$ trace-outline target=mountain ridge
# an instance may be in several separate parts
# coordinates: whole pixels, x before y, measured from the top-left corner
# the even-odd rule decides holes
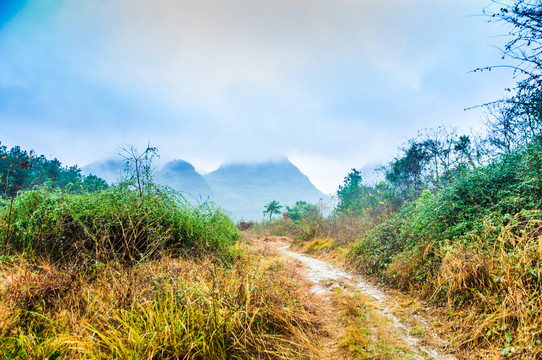
[[[307,176],[285,157],[281,159],[247,163],[241,162],[233,162],[221,164],[218,169],[203,175],[197,172],[192,164],[184,160],[178,159],[167,162],[156,172],[154,178],[157,183],[168,186],[182,194],[192,203],[198,204],[209,199],[225,210],[235,220],[262,220],[264,206],[271,201],[276,200],[282,205],[293,205],[297,201],[304,201],[316,203],[327,196],[316,188]],[[117,181],[121,178],[123,161],[116,159],[107,159],[84,166],[83,173],[92,173],[105,179],[111,183]]]
[[[263,206],[273,200],[277,200],[281,205],[293,205],[297,201],[317,202],[326,196],[313,185],[309,178],[287,159],[281,159],[255,163],[235,163],[223,164],[216,170],[203,176],[217,193],[216,200],[218,204],[227,204],[229,210],[234,214],[243,214],[247,220],[257,220],[263,217]]]

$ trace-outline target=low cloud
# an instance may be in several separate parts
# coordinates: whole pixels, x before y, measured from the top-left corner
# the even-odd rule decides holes
[[[122,143],[158,144],[164,158],[185,158],[205,170],[222,161],[255,160],[284,154],[305,163],[300,165],[326,193],[335,190],[346,169],[390,160],[399,145],[424,127],[451,125],[466,128],[478,125],[479,112],[463,113],[463,108],[501,97],[505,86],[510,85],[508,74],[481,76],[466,73],[474,68],[495,63],[499,52],[486,44],[503,40],[489,37],[500,30],[476,15],[488,4],[484,1],[461,1],[397,0],[378,2],[355,0],[304,0],[294,1],[215,0],[193,1],[98,0],[66,1],[54,2],[31,2],[5,25],[0,38],[0,76],[0,123],[12,126],[1,141],[37,148],[68,163],[87,163],[109,155]]]

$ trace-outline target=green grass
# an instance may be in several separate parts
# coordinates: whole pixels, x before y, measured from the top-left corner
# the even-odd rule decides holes
[[[181,197],[160,187],[152,187],[142,195],[126,186],[117,186],[99,192],[76,194],[44,189],[19,193],[12,206],[5,204],[0,209],[0,244],[5,253],[25,253],[63,265],[115,261],[130,264],[154,258],[165,253],[199,255],[210,253],[227,261],[232,255],[231,250],[239,235],[232,221],[212,204],[207,203],[194,208]]]

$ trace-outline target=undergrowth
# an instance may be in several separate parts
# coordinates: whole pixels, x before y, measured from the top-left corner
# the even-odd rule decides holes
[[[462,244],[454,244],[445,253],[436,276],[430,280],[433,292],[429,297],[435,301],[442,301],[447,308],[454,311],[448,313],[455,323],[454,329],[457,333],[457,345],[472,349],[483,348],[489,343],[505,357],[528,359],[539,358],[542,353],[542,320],[540,313],[542,294],[542,214],[538,212],[529,212],[516,217],[514,221],[504,227],[495,239],[492,233],[471,240],[473,246],[467,247]]]

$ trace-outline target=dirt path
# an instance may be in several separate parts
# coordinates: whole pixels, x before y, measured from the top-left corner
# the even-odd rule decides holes
[[[314,284],[311,289],[315,296],[332,307],[324,315],[330,327],[335,329],[335,349],[342,348],[342,355],[337,355],[340,352],[329,350],[329,359],[350,358],[373,359],[421,359],[451,360],[457,358],[445,352],[445,344],[436,334],[430,323],[419,314],[405,309],[397,299],[359,276],[348,272],[333,264],[290,250],[288,238],[267,237],[253,240],[266,248],[275,250],[284,255],[285,260],[292,259],[302,264],[303,276]]]

